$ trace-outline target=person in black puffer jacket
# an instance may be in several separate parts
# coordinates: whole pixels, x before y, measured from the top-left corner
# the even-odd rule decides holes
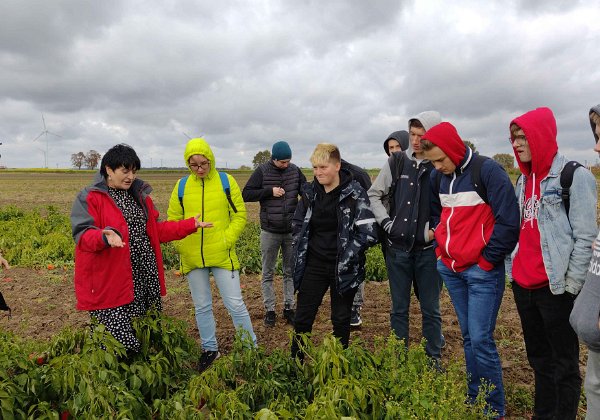
[[[283,317],[288,323],[292,324],[295,316],[294,309],[294,293],[292,275],[292,219],[297,205],[300,189],[306,182],[305,176],[297,166],[290,162],[292,155],[291,147],[284,141],[278,141],[273,145],[271,160],[258,166],[249,179],[242,192],[242,196],[245,202],[260,201],[260,218],[261,230],[260,239],[262,258],[262,289],[265,312],[264,324],[268,327],[276,326],[276,301],[273,284],[273,280],[278,254],[281,248],[282,259],[284,304]]]

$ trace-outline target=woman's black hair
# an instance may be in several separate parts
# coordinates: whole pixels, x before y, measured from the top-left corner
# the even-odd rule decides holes
[[[106,179],[108,175],[106,169],[107,165],[113,171],[120,167],[123,167],[130,170],[139,170],[141,166],[140,160],[135,151],[132,147],[126,144],[118,144],[109,149],[103,157],[100,166],[100,172]]]

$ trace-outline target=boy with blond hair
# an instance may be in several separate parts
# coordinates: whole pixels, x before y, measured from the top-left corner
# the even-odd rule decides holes
[[[293,220],[293,242],[295,266],[293,271],[294,287],[298,291],[295,324],[295,335],[292,345],[292,356],[302,359],[303,355],[299,345],[299,334],[310,333],[319,307],[325,293],[329,288],[331,299],[331,320],[333,327],[333,335],[339,339],[344,347],[348,347],[350,332],[350,320],[353,301],[358,285],[365,280],[365,252],[368,247],[375,244],[377,240],[376,221],[370,208],[367,193],[353,177],[349,170],[342,169],[339,149],[334,144],[322,143],[317,145],[310,159],[313,167],[314,180],[304,186]]]

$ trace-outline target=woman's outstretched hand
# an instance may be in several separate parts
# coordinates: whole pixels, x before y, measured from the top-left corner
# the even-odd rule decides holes
[[[195,224],[196,228],[209,228],[213,227],[213,226],[212,222],[205,222],[200,220],[201,214],[199,214],[195,216]]]
[[[102,231],[111,247],[123,247],[126,245],[125,244],[122,240],[122,239],[117,233],[110,229],[107,229]]]

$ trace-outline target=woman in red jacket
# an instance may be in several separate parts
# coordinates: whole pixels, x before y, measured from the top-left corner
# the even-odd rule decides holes
[[[175,222],[158,221],[159,214],[149,195],[152,190],[149,185],[135,176],[140,167],[140,161],[133,148],[122,143],[111,148],[103,157],[99,171],[92,185],[85,188],[79,193],[73,205],[71,216],[72,233],[76,243],[75,256],[75,292],[77,300],[77,309],[90,311],[91,316],[97,319],[128,351],[137,352],[141,349],[132,326],[132,318],[142,316],[151,308],[162,310],[161,296],[166,294],[162,256],[160,243],[181,239],[197,230],[203,223],[193,218]]]

